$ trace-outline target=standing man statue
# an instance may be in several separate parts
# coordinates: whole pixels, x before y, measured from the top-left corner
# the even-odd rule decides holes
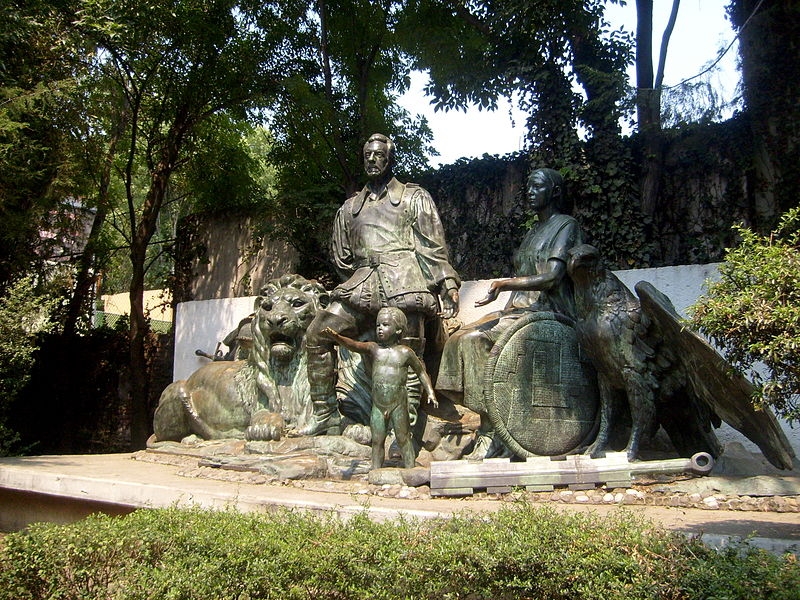
[[[326,327],[353,338],[374,327],[375,317],[381,308],[391,306],[399,308],[406,316],[409,325],[402,343],[411,347],[420,358],[425,347],[425,321],[435,316],[450,318],[458,313],[460,278],[450,264],[442,224],[435,205],[429,193],[417,184],[403,184],[394,178],[395,143],[385,135],[373,134],[364,146],[363,157],[368,182],[362,190],[346,200],[336,215],[333,227],[331,246],[336,266],[344,282],[332,291],[330,304],[318,313],[307,331],[308,375],[315,422],[299,432],[306,435],[340,433],[340,417],[335,390],[335,353],[333,341],[321,333]]]

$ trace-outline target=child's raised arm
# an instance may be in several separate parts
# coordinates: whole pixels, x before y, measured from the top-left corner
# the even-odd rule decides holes
[[[338,344],[352,351],[362,354],[369,354],[374,343],[375,342],[366,342],[358,341],[342,335],[329,328],[326,328],[320,332],[322,335],[331,339]]]

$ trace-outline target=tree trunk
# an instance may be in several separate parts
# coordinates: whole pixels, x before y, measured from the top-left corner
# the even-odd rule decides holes
[[[637,120],[640,132],[652,124],[652,112],[649,94],[653,89],[654,79],[652,46],[653,32],[653,0],[636,0],[637,19],[636,36],[636,54],[635,61],[637,94],[636,98],[637,114]]]
[[[149,381],[146,357],[146,341],[148,326],[144,311],[144,267],[147,242],[143,247],[140,239],[133,242],[131,249],[131,258],[133,269],[129,293],[130,303],[130,360],[131,394],[129,407],[131,446],[132,451],[144,448],[150,431],[149,414]]]
[[[127,126],[128,116],[127,111],[120,120],[108,144],[99,176],[99,183],[97,201],[97,207],[86,245],[79,261],[76,276],[76,283],[68,305],[64,326],[64,334],[68,336],[74,335],[77,330],[77,325],[81,317],[87,313],[87,302],[90,298],[93,287],[97,280],[97,273],[92,270],[96,268],[95,263],[99,247],[100,236],[111,205],[110,194],[110,185],[114,159],[118,144]]]
[[[149,376],[146,357],[146,340],[149,328],[144,310],[144,280],[146,269],[146,254],[149,243],[156,229],[158,216],[167,193],[169,179],[172,173],[178,154],[181,136],[177,134],[171,134],[163,152],[163,158],[152,174],[151,185],[142,208],[142,216],[132,236],[131,249],[132,274],[129,297],[131,310],[130,315],[130,351],[131,389],[130,408],[131,430],[131,449],[144,449],[151,429],[149,405]]]
[[[78,328],[78,323],[82,316],[86,316],[89,308],[87,305],[92,297],[92,291],[97,279],[97,273],[95,267],[95,262],[100,235],[108,213],[106,206],[101,205],[96,210],[86,245],[78,263],[75,285],[67,307],[67,312],[64,322],[64,335],[69,337],[75,334]]]
[[[637,0],[636,61],[637,90],[636,99],[638,128],[643,142],[642,165],[642,175],[640,187],[641,206],[643,214],[653,216],[657,204],[662,158],[660,112],[660,90],[654,89],[653,54],[652,50],[653,30],[653,0]]]
[[[637,94],[636,98],[638,126],[643,142],[642,175],[640,191],[642,213],[648,216],[654,216],[659,203],[661,177],[663,172],[664,146],[661,123],[661,104],[662,86],[667,50],[678,12],[680,0],[674,0],[669,20],[662,37],[657,73],[654,79],[652,46],[653,38],[653,0],[637,0],[636,64],[637,84]]]
[[[661,89],[638,89],[637,94],[637,111],[640,116],[646,114],[644,126],[640,120],[640,133],[643,141],[642,174],[640,191],[641,199],[641,207],[643,214],[651,217],[655,215],[659,203],[660,183],[662,175],[664,154],[662,130],[660,124]]]

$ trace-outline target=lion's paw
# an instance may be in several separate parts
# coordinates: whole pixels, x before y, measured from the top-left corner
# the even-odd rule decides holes
[[[358,424],[351,424],[346,426],[342,434],[343,436],[363,445],[371,445],[372,437],[371,430],[368,425]]]
[[[250,424],[245,432],[245,438],[250,441],[265,441],[280,440],[286,429],[286,424],[284,418],[278,413],[262,409],[254,413],[251,418]]]

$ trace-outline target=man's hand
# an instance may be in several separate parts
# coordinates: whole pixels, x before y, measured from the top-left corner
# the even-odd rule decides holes
[[[339,334],[329,327],[324,328],[320,333],[322,336],[334,339]]]
[[[440,316],[445,319],[449,319],[457,316],[459,309],[459,294],[457,289],[444,290],[440,295],[442,310]]]

